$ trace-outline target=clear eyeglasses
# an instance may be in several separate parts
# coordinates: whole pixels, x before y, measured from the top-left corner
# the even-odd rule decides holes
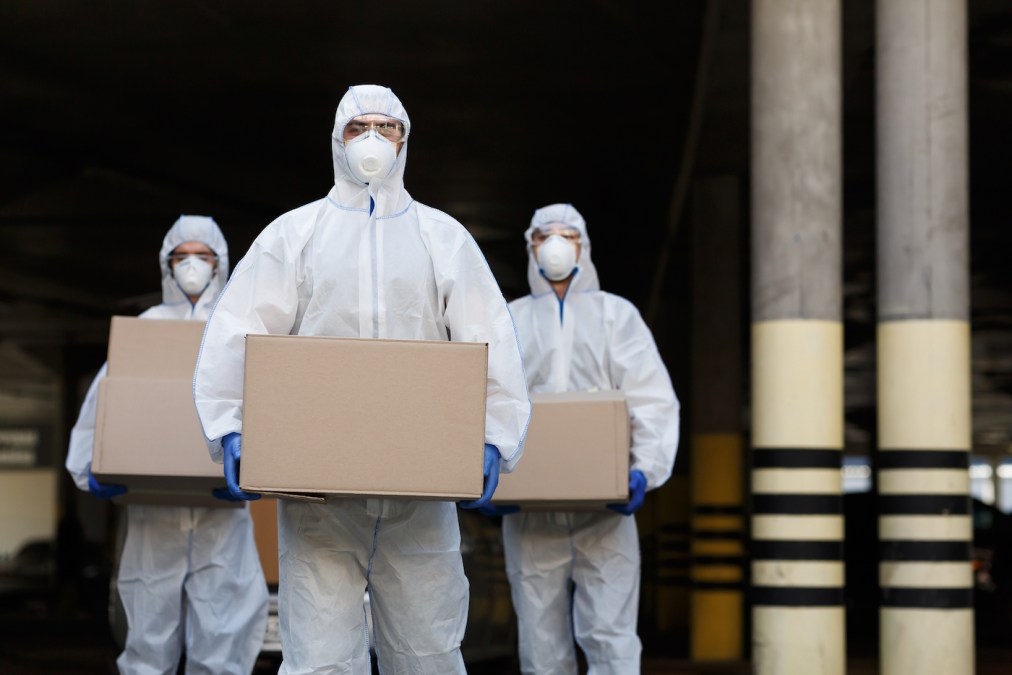
[[[355,117],[345,126],[343,134],[345,142],[351,140],[373,129],[381,136],[393,142],[401,142],[405,136],[405,127],[402,122],[394,118],[383,115],[373,114],[367,114]]]
[[[168,256],[169,263],[173,266],[189,257],[194,256],[207,263],[212,264],[218,260],[218,255],[211,253],[189,253],[181,252],[179,253],[173,253]]]
[[[580,241],[580,234],[578,230],[571,228],[552,228],[550,229],[535,229],[531,236],[531,243],[536,246],[543,244],[551,235],[558,235],[570,243],[578,244]]]

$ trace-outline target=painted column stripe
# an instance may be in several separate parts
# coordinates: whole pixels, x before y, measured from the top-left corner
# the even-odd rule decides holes
[[[971,500],[967,495],[879,495],[878,500],[879,513],[883,515],[913,515],[917,514],[928,515],[967,515],[972,513]]]
[[[824,494],[840,494],[842,487],[842,472],[839,466],[834,469],[785,469],[779,468],[755,469],[752,473],[752,488],[754,494],[785,493]]]
[[[899,494],[942,494],[965,495],[969,494],[970,480],[968,471],[964,470],[936,469],[915,469],[909,470],[891,469],[878,471],[879,493],[884,495]]]
[[[763,609],[794,613],[811,608],[838,608],[844,602],[842,490],[842,401],[836,398],[842,391],[842,327],[836,322],[782,321],[753,325],[753,390],[754,420],[751,482],[752,586],[750,593],[754,615],[784,625],[780,639],[797,632],[790,627],[796,620],[783,613],[765,614]],[[812,637],[824,646],[828,633]],[[842,620],[842,611],[832,621]]]
[[[844,521],[841,515],[814,516],[810,515],[758,515],[752,518],[752,535],[754,539],[759,540],[781,539],[823,541],[842,540],[844,536]]]
[[[753,540],[751,544],[751,556],[753,560],[807,560],[814,561],[843,560],[843,543],[839,541],[801,541],[779,540]]]
[[[951,588],[973,588],[974,582],[972,566],[964,562],[884,562],[879,565],[880,586],[885,587]]]
[[[884,607],[903,608],[960,609],[973,608],[973,589],[969,588],[882,588],[881,603]]]
[[[754,448],[782,448],[787,447],[840,449],[843,445],[843,330],[841,322],[805,319],[781,319],[757,322],[752,325],[752,385],[753,425],[752,440]]]
[[[743,554],[745,543],[740,539],[733,540],[729,539],[713,539],[715,540],[702,541],[698,540],[693,542],[692,554],[719,555],[735,556]]]
[[[744,577],[744,572],[741,566],[735,565],[706,565],[708,566],[695,565],[689,575],[694,583],[727,583],[742,584]]]
[[[972,517],[968,515],[964,516],[941,516],[906,515],[902,516],[879,516],[879,537],[883,540],[909,540],[932,541],[971,540],[973,536]]]
[[[881,448],[876,457],[876,463],[879,470],[890,469],[960,469],[967,470],[969,466],[969,453],[965,450],[939,450],[888,448]]]
[[[701,566],[712,565],[743,565],[747,558],[743,555],[733,556],[735,555],[694,555],[692,558],[692,564]]]
[[[897,540],[895,541],[881,541],[880,546],[880,560],[897,562],[910,561],[926,562],[931,561],[970,561],[972,557],[972,545],[970,541],[911,541]]]
[[[754,606],[809,607],[822,607],[842,605],[844,601],[844,592],[842,587],[820,587],[816,588],[756,586],[752,588],[751,596]]]
[[[691,519],[692,532],[707,531],[739,531],[743,529],[744,523],[744,515],[701,515],[695,512]]]
[[[973,633],[974,615],[972,608],[930,609],[883,607],[880,612],[882,623],[881,641],[884,646],[881,653],[880,674],[885,675],[971,675],[975,673],[974,637]],[[905,642],[910,645],[908,649],[896,649]]]
[[[754,495],[752,500],[753,514],[812,514],[827,515],[840,514],[842,510],[842,497],[838,494],[817,495],[805,494],[766,494],[762,495]]]
[[[740,531],[718,530],[699,530],[694,533],[694,538],[698,540],[716,540],[739,541],[744,540],[744,533]]]
[[[693,507],[692,511],[694,515],[705,516],[732,516],[744,514],[744,507],[740,505],[720,505],[698,504]]]
[[[752,455],[752,468],[789,468],[840,469],[841,463],[841,451],[836,449],[787,448],[754,448]]]
[[[840,606],[820,607],[780,607],[760,606],[753,609],[753,673],[761,675],[845,675],[844,609]],[[779,645],[777,640],[787,644]]]
[[[842,562],[836,561],[829,562],[823,561],[755,561],[751,567],[753,584],[759,586],[798,587],[844,586],[844,566]]]
[[[693,581],[693,591],[710,592],[722,592],[735,591],[738,593],[742,593],[745,587],[745,581],[733,582],[709,582]]]
[[[692,460],[692,495],[694,503],[691,511],[692,547],[690,624],[692,628],[690,653],[694,659],[711,660],[732,660],[741,658],[745,579],[744,533],[745,523],[743,467],[745,455],[741,433],[701,433],[694,437]],[[706,396],[718,395],[708,413],[722,409],[729,414],[724,423],[734,420],[737,413],[736,399],[720,396],[721,383],[711,382],[700,390]],[[696,419],[720,420],[721,416],[701,414]],[[700,354],[715,357],[715,352],[705,347]],[[727,553],[726,546],[733,546],[734,554]],[[735,428],[732,421],[728,428]]]
[[[971,447],[970,327],[966,321],[931,319],[880,322],[877,329],[878,367],[879,446],[882,450],[915,448],[921,450],[950,450]]]

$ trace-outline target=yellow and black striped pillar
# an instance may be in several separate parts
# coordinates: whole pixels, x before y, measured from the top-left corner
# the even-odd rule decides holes
[[[845,634],[841,449],[843,444],[842,327],[839,321],[782,320],[756,323],[753,327],[753,420],[751,553],[752,563],[753,651],[756,673],[783,675],[843,674],[845,666]]]
[[[921,320],[882,322],[879,327],[879,445],[878,464],[881,612],[882,675],[940,675],[954,673],[970,675],[974,672],[973,578],[971,556],[973,531],[968,464],[970,437],[970,351],[968,322]]]
[[[735,176],[716,176],[695,181],[692,194],[693,214],[692,298],[691,491],[692,502],[690,656],[693,661],[734,661],[743,658],[744,604],[744,445],[741,424],[743,377],[740,276],[741,234],[738,180]]]
[[[836,0],[754,0],[752,4],[752,417],[751,580],[753,672],[759,675],[844,675],[846,662],[845,645],[842,491],[843,412],[841,294],[841,157],[840,6]]]
[[[744,566],[743,445],[741,433],[699,433],[692,437],[692,489],[693,501],[691,541],[691,629],[690,658],[695,661],[738,661],[743,657]]]
[[[644,538],[641,527],[641,544],[645,561],[651,546],[653,566],[648,570],[644,561],[643,586],[652,586],[652,597],[644,605],[645,610],[651,601],[654,606],[655,627],[657,635],[684,634],[688,626],[689,612],[689,574],[690,558],[688,480],[686,476],[674,473],[666,484],[654,492],[654,527],[650,536]]]
[[[882,675],[973,675],[974,666],[973,577],[971,565],[972,517],[968,463],[972,444],[970,358],[968,244],[966,0],[878,0],[876,14],[876,83],[878,231],[878,395],[879,451],[876,457],[879,513],[881,611],[879,615]]]

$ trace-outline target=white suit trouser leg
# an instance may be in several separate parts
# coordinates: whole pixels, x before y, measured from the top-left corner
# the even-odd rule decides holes
[[[641,644],[636,633],[640,572],[638,535],[633,518],[611,513],[555,513],[522,512],[504,517],[503,532],[506,563],[514,606],[518,617],[521,670],[526,675],[575,675],[577,670],[573,640],[580,645],[588,661],[589,675],[631,675],[639,673]]]
[[[143,506],[128,506],[128,529],[120,564],[117,585],[128,621],[127,645],[117,661],[121,675],[174,675],[185,643],[187,675],[247,675],[251,672],[263,641],[267,617],[267,591],[255,546],[249,510],[242,508],[199,508]]]
[[[465,672],[459,647],[465,630],[469,592],[459,549],[459,528],[454,504],[447,502],[395,502],[387,500],[336,500],[327,504],[312,504],[290,501],[279,501],[280,588],[279,595],[283,662],[279,675],[369,675],[370,669],[363,598],[368,583],[375,627],[378,660],[383,675],[449,675]]]

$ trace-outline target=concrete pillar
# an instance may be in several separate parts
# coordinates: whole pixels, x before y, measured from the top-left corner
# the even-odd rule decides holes
[[[759,675],[844,675],[845,643],[841,448],[843,444],[841,282],[841,17],[837,0],[754,0],[752,6],[752,398],[752,534],[753,670]]]
[[[740,660],[743,656],[744,525],[743,486],[744,446],[741,427],[743,369],[741,326],[739,192],[737,179],[730,175],[697,180],[693,188],[692,322],[692,392],[691,491],[692,505],[690,658],[695,661]]]
[[[876,15],[876,65],[878,237],[878,392],[879,448],[878,459],[882,675],[974,673],[973,580],[971,567],[972,511],[969,496],[968,456],[971,445],[971,412],[968,248],[966,0],[878,0]]]

